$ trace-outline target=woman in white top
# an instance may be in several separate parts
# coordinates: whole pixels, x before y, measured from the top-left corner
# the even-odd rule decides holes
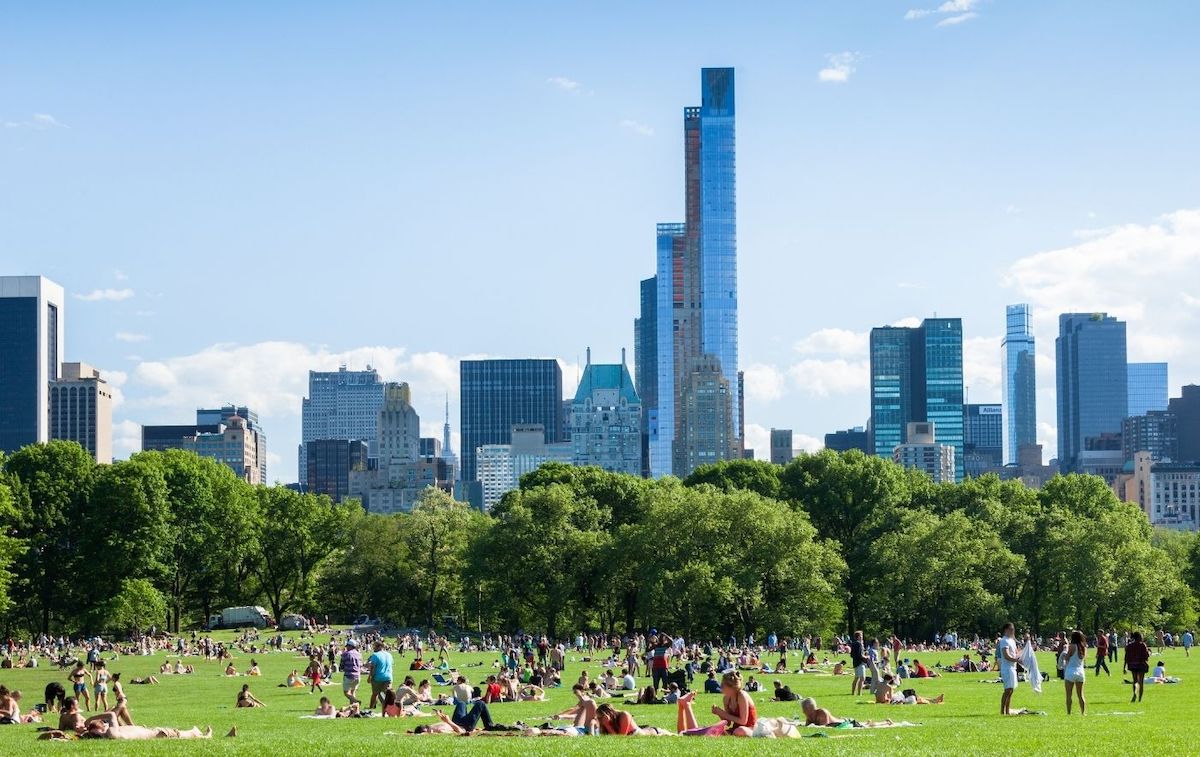
[[[997,644],[996,657],[999,664],[1000,675],[1004,689],[1001,700],[1001,715],[1009,715],[1012,696],[1018,684],[1017,667],[1020,657],[1017,651],[1014,625],[1010,622],[1005,625],[1001,636]]]
[[[1076,630],[1071,635],[1064,672],[1067,714],[1071,715],[1072,705],[1072,691],[1076,691],[1079,704],[1079,710],[1082,716],[1086,714],[1086,702],[1084,696],[1086,641],[1081,631]]]

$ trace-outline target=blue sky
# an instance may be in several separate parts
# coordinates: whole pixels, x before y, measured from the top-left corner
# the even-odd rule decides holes
[[[653,272],[654,225],[683,213],[681,108],[698,103],[700,66],[737,68],[741,360],[748,374],[747,435],[758,445],[771,425],[811,438],[867,420],[865,336],[870,327],[936,314],[963,316],[971,400],[999,400],[999,344],[1005,303],[1030,300],[1038,310],[1041,438],[1054,450],[1053,329],[1058,311],[1105,309],[1129,320],[1132,359],[1171,361],[1171,386],[1200,382],[1200,97],[1200,6],[1188,3],[950,1],[927,3],[258,3],[6,4],[0,26],[0,273],[43,273],[67,287],[67,357],[103,367],[120,391],[116,433],[119,452],[133,447],[137,424],[187,420],[197,405],[228,401],[260,406],[269,437],[272,479],[293,480],[306,369],[373,363],[391,380],[410,380],[427,431],[440,427],[443,392],[457,396],[456,359],[469,355],[560,357],[572,382],[586,346],[600,362],[631,348],[639,280]]]

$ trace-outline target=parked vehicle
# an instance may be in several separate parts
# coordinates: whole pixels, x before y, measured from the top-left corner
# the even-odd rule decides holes
[[[223,609],[220,613],[211,615],[207,625],[211,629],[221,629],[246,627],[265,628],[275,624],[266,609],[260,606],[242,606]]]
[[[307,619],[301,615],[295,614],[284,614],[280,620],[278,626],[279,630],[287,631],[306,630],[310,627]]]

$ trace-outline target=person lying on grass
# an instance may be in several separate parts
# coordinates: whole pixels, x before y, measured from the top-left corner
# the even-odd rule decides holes
[[[901,692],[898,688],[897,680],[892,674],[885,674],[876,689],[874,701],[878,704],[941,704],[944,700],[944,693],[933,699],[928,699],[917,695],[915,691],[911,689]]]
[[[95,721],[83,732],[79,734],[79,738],[121,740],[188,739],[211,739],[213,734],[211,726],[207,727],[202,731],[197,727],[185,730],[163,727],[150,727],[127,725],[111,725],[103,721]],[[38,735],[38,740],[67,740],[70,734],[61,730],[52,730]],[[232,729],[226,736],[231,737],[236,736],[236,729]]]
[[[492,720],[488,704],[477,700],[468,711],[466,703],[459,701],[456,705],[454,716],[447,716],[441,709],[433,712],[442,722],[418,726],[410,732],[414,735],[431,734],[435,735],[440,734],[469,735],[477,730],[494,731],[513,731],[522,729],[499,724]]]
[[[59,719],[58,730],[66,732],[81,734],[94,722],[104,722],[113,726],[134,725],[124,702],[120,703],[112,710],[95,715],[85,720],[80,712],[78,700],[72,696],[65,700]]]
[[[361,711],[359,703],[351,703],[344,708],[338,709],[334,707],[328,697],[321,697],[319,705],[314,714],[317,717],[349,718],[358,717]]]
[[[809,697],[801,701],[801,708],[804,715],[806,726],[831,727],[839,727],[848,724],[852,727],[860,727],[864,728],[883,727],[894,725],[893,721],[889,719],[880,721],[857,721],[853,719],[845,719],[834,717],[828,709],[818,707],[815,699]]]

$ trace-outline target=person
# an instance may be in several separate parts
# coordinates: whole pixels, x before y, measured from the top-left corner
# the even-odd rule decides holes
[[[1190,657],[1190,650],[1194,643],[1194,636],[1190,630],[1191,629],[1185,629],[1182,635],[1181,641],[1185,652],[1185,656]]]
[[[376,641],[373,645],[373,654],[368,658],[367,665],[372,693],[368,709],[374,709],[382,698],[383,692],[389,688],[392,682],[393,660],[391,653],[386,650],[383,641]]]
[[[939,674],[929,669],[917,659],[913,658],[913,667],[912,678],[926,678],[939,677]]]
[[[917,705],[940,704],[944,703],[944,693],[933,699],[927,699],[916,694],[915,690],[910,689],[902,692],[897,690],[897,680],[892,674],[884,674],[880,683],[875,692],[875,700],[877,704],[913,704]]]
[[[668,684],[669,665],[673,652],[672,640],[669,635],[663,633],[657,637],[657,641],[651,651],[651,657],[650,666],[653,686],[656,692],[661,688],[666,688]]]
[[[1150,679],[1155,683],[1162,683],[1166,681],[1165,664],[1160,658],[1150,676]]]
[[[852,684],[852,696],[860,695],[865,685],[867,667],[863,644],[863,631],[856,631],[849,645],[849,650],[851,658],[851,664],[854,669],[854,678]]]
[[[95,671],[93,676],[94,702],[96,709],[106,711],[109,709],[108,697],[108,682],[111,676],[103,660],[98,660],[95,667]]]
[[[46,685],[44,692],[45,707],[47,712],[53,712],[62,708],[66,698],[66,693],[64,687],[56,681],[52,681]]]
[[[1128,671],[1132,678],[1133,695],[1130,701],[1141,702],[1144,692],[1145,677],[1149,669],[1150,650],[1140,631],[1135,631],[1125,649],[1123,668],[1123,672]]]
[[[317,690],[323,694],[324,690],[321,684],[323,675],[322,666],[318,655],[313,655],[306,670],[306,676],[310,681],[310,694]]]
[[[721,688],[720,683],[715,678],[715,673],[710,670],[704,683],[704,692],[707,694],[716,694],[721,693]]]
[[[319,701],[319,704],[314,713],[315,716],[322,717],[331,717],[336,716],[336,711],[328,697],[322,696]]]
[[[465,704],[470,703],[473,698],[473,691],[466,676],[460,675],[457,679],[452,691],[455,702],[461,702]]]
[[[112,725],[104,721],[90,721],[85,731],[79,734],[80,738],[122,740],[148,740],[169,738],[174,739],[211,739],[213,734],[211,726],[202,731],[197,727],[185,730],[162,727],[149,727],[125,725]],[[230,736],[235,735],[231,730]]]
[[[243,708],[266,707],[265,703],[259,700],[250,693],[249,688],[249,684],[244,684],[241,689],[237,697],[236,703],[236,707]]]
[[[77,702],[82,696],[82,709],[85,711],[90,708],[91,704],[90,696],[88,692],[88,684],[84,681],[90,682],[92,678],[91,673],[86,669],[83,661],[77,661],[73,670],[69,673],[68,678],[72,683],[74,696]]]
[[[1078,700],[1080,715],[1086,715],[1086,702],[1084,696],[1086,641],[1081,631],[1076,630],[1071,633],[1064,673],[1067,715],[1071,715],[1072,703],[1072,691],[1075,691]]]
[[[1017,673],[1017,665],[1020,659],[1020,655],[1017,650],[1014,624],[1010,622],[1005,624],[1002,635],[997,644],[996,656],[999,661],[1001,682],[1004,687],[1001,702],[1001,715],[1007,715],[1011,713],[1011,699],[1018,684]]]
[[[256,677],[261,676],[261,671],[256,660],[252,659],[250,668],[248,670],[246,675],[249,676]]]
[[[357,649],[357,641],[352,638],[346,642],[346,646],[339,659],[339,669],[343,674],[343,682],[342,689],[344,695],[351,704],[358,703],[357,692],[360,682],[363,665],[361,656]]]
[[[724,734],[741,737],[750,736],[758,719],[755,704],[749,694],[743,690],[740,672],[733,670],[725,673],[721,681],[722,705],[712,707],[711,712],[719,718],[721,722],[715,725],[704,728],[698,727],[692,709],[695,692],[690,692],[681,696],[678,701],[677,730],[684,735],[719,735]]]
[[[853,719],[836,718],[828,709],[819,707],[815,699],[809,697],[801,701],[801,709],[805,717],[805,726],[833,727],[846,726],[869,728],[878,727],[885,727],[893,725],[893,721],[889,719],[878,721],[868,721],[860,722]]]
[[[622,669],[621,689],[625,691],[632,691],[637,688],[635,679],[628,669]],[[664,681],[664,687],[666,685]]]
[[[1107,663],[1109,640],[1107,635],[1102,629],[1096,633],[1096,657],[1094,674],[1098,676],[1102,667],[1111,678],[1111,672],[1108,667]]]
[[[231,659],[225,668],[224,675],[227,677],[236,677],[238,674],[235,666]]]

